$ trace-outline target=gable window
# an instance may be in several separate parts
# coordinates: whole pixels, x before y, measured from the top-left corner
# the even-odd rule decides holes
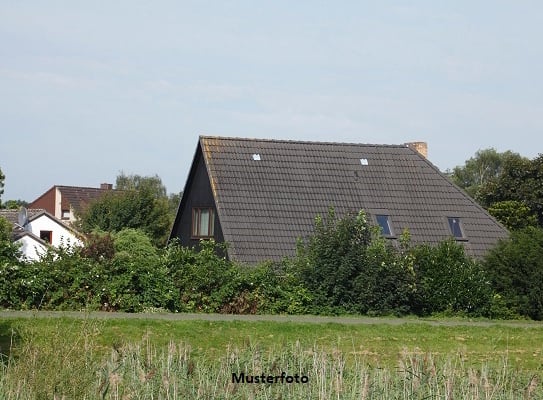
[[[49,243],[52,243],[52,231],[45,230],[41,230],[40,233],[40,239],[41,239]]]
[[[214,233],[214,210],[211,208],[194,208],[192,212],[192,238],[206,238],[213,237]]]
[[[456,217],[448,217],[448,222],[451,233],[454,238],[458,240],[459,238],[460,240],[465,239],[465,237],[461,223],[460,218]]]
[[[389,215],[379,214],[381,215],[376,215],[376,220],[381,229],[381,232],[383,236],[393,236],[393,232],[391,226],[390,219]]]

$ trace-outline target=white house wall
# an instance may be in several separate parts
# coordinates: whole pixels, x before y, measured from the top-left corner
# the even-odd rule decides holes
[[[21,245],[20,250],[25,257],[30,260],[38,260],[46,251],[46,247],[42,244],[38,242],[31,237],[27,236],[24,236],[15,242]]]
[[[52,231],[52,246],[57,247],[68,244],[82,246],[83,244],[81,240],[72,232],[68,229],[55,221],[50,217],[44,214],[31,221],[29,224],[29,230],[38,237],[40,237],[40,231]]]

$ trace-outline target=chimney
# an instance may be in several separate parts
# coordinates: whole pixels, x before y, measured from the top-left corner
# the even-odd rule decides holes
[[[410,142],[406,143],[407,147],[414,149],[416,151],[424,157],[427,158],[428,154],[428,147],[427,143],[422,141],[417,141],[419,142]]]
[[[112,190],[113,186],[112,184],[108,183],[101,183],[100,185],[100,189],[105,190]]]

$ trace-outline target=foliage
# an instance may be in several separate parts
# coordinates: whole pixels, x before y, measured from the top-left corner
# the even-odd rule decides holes
[[[4,319],[0,324],[0,337],[4,355],[0,364],[0,399],[118,399],[125,398],[180,399],[359,399],[541,399],[541,368],[539,355],[541,351],[541,326],[517,327],[498,324],[479,326],[471,321],[447,320],[438,322],[383,320],[376,324],[344,324],[342,319],[328,319],[330,324],[312,317],[312,323],[293,321],[194,321],[151,318],[122,318],[99,321],[91,315],[78,320],[71,318],[43,318],[39,313],[28,319]],[[232,384],[232,373],[280,375],[283,370],[289,375],[308,375],[309,384]]]
[[[510,160],[525,160],[519,154],[509,151],[501,153],[497,152],[493,147],[488,149],[480,150],[475,153],[475,156],[466,161],[464,166],[458,166],[454,168],[451,177],[454,183],[465,190],[471,197],[476,198],[482,186],[494,181],[500,176],[504,168],[504,164]]]
[[[451,239],[441,242],[437,246],[423,245],[416,246],[411,250],[416,278],[416,284],[413,305],[413,311],[419,315],[447,312],[455,314],[476,315],[480,316],[486,314],[490,305],[493,293],[484,270],[478,261],[474,260],[467,256],[462,245]]]
[[[133,312],[140,312],[146,309],[173,309],[175,298],[175,291],[172,279],[168,269],[161,261],[160,256],[148,237],[143,232],[132,229],[125,229],[116,234],[114,238],[115,255],[112,260],[100,264],[101,270],[100,278],[101,288],[96,286],[96,293],[100,293],[100,303],[102,308],[109,310],[117,310]]]
[[[531,226],[537,226],[537,219],[528,206],[523,203],[523,202],[515,200],[497,201],[488,207],[488,212],[506,227],[510,230],[516,230]]]
[[[362,212],[355,216],[349,215],[342,219],[337,219],[333,208],[330,208],[327,219],[317,215],[314,232],[309,238],[307,244],[299,242],[296,260],[299,278],[313,295],[315,306],[333,309],[333,308],[351,311],[356,298],[354,283],[355,279],[362,271],[366,254],[366,250],[371,240],[371,233],[366,219],[366,215]]]
[[[494,180],[481,187],[477,199],[484,207],[488,208],[498,203],[506,201],[515,201],[517,205],[524,207],[528,207],[531,215],[535,216],[538,224],[543,227],[543,154],[532,160],[518,157],[511,157],[506,159],[501,172],[498,177]],[[524,212],[517,210],[522,216]],[[530,224],[529,220],[526,225]]]
[[[116,177],[116,190],[127,191],[132,191],[145,190],[154,194],[156,198],[163,198],[167,196],[166,188],[163,184],[160,177],[158,175],[150,176],[141,176],[136,174],[130,175],[126,175],[122,170],[120,174]]]
[[[543,320],[543,228],[528,227],[521,230],[513,232],[508,240],[501,241],[496,248],[491,251],[485,260],[485,267],[491,279],[493,287],[503,299],[505,305],[517,313],[538,320]]]
[[[373,315],[391,314],[402,315],[413,311],[411,301],[415,275],[407,253],[401,253],[385,238],[375,232],[369,245],[368,244],[364,268],[355,280],[356,306],[355,310],[359,313]]]
[[[19,297],[17,289],[13,286],[13,280],[20,272],[22,263],[20,259],[22,255],[19,250],[19,246],[12,242],[12,224],[4,218],[0,216],[0,307],[7,308],[14,307],[18,307],[19,303]]]
[[[399,256],[394,248],[374,230],[368,224],[366,215],[362,210],[356,215],[347,215],[340,219],[336,218],[334,210],[330,209],[326,221],[320,217],[316,218],[315,229],[306,244],[300,242],[295,262],[298,272],[298,276],[313,297],[313,311],[319,313],[353,312],[374,314],[395,313],[400,314],[408,312],[409,308],[410,275],[399,261]]]
[[[6,201],[2,204],[0,204],[0,208],[9,209],[18,209],[22,206],[27,207],[29,203],[23,200],[17,199],[19,200],[8,200]]]
[[[98,262],[104,260],[111,260],[115,254],[115,247],[113,237],[109,232],[94,231],[86,235],[84,247],[80,250],[83,257],[92,259]]]
[[[4,192],[4,184],[5,176],[0,167],[0,208],[2,208],[2,204],[1,197]]]
[[[143,184],[135,190],[115,191],[109,192],[88,206],[79,217],[79,224],[82,231],[87,233],[97,229],[110,232],[117,232],[127,228],[140,229],[149,235],[156,246],[163,245],[166,241],[169,234],[172,218],[169,212],[167,197],[157,197],[156,188],[153,184]]]
[[[192,249],[180,246],[174,242],[169,245],[165,253],[165,262],[178,293],[178,303],[182,311],[188,311],[219,312],[222,306],[233,298],[235,290],[235,276],[236,272],[232,264],[224,257],[218,255],[222,246],[211,240],[201,240],[200,245],[200,251],[196,252]]]

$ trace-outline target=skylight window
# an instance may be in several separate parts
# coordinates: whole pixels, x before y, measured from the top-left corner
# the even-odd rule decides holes
[[[261,157],[259,153],[256,153],[252,155],[253,160],[256,161],[260,161],[261,159]]]
[[[393,234],[390,222],[390,217],[387,215],[376,215],[376,220],[381,229],[381,233],[385,236],[393,236]]]
[[[368,161],[369,160],[365,158],[361,158],[360,161],[361,165],[365,166],[369,165]]]
[[[465,239],[465,236],[462,227],[461,223],[460,218],[456,217],[448,217],[448,222],[451,233],[455,239]]]

